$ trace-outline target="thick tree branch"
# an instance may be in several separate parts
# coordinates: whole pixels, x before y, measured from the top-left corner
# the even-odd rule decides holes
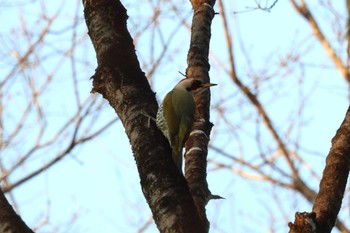
[[[7,200],[0,187],[0,232],[12,232],[29,233],[33,233],[33,232],[23,221],[20,217],[20,216],[16,214],[14,210]]]
[[[213,197],[209,191],[206,179],[207,156],[209,139],[210,132],[213,125],[209,120],[210,94],[209,90],[196,97],[196,114],[193,126],[192,131],[187,142],[186,150],[185,174],[189,185],[192,196],[194,200],[201,219],[208,231],[209,228],[209,223],[206,217],[205,207],[209,200]],[[192,21],[191,36],[191,41],[187,59],[188,67],[186,71],[186,78],[197,78],[209,83],[209,74],[208,74],[210,67],[208,60],[210,38],[211,36],[211,23],[215,13],[213,9],[215,1],[201,1],[193,0],[191,1],[194,13]]]
[[[350,0],[346,0],[347,10],[348,15],[347,20],[347,31],[346,31],[347,33],[346,37],[347,41],[347,53],[348,57],[347,66],[350,67]]]
[[[93,79],[93,91],[101,93],[105,99],[107,99],[118,115],[124,127],[130,142],[141,180],[142,191],[152,211],[154,219],[160,232],[206,232],[199,218],[197,211],[185,180],[180,174],[171,159],[171,152],[168,142],[154,123],[148,125],[148,120],[142,112],[155,116],[158,106],[154,94],[151,90],[146,78],[140,67],[139,63],[135,54],[135,50],[132,39],[127,29],[126,24],[127,17],[126,10],[118,0],[83,0],[85,17],[89,35],[96,50],[98,66]]]
[[[310,232],[326,233],[330,233],[335,224],[337,216],[340,210],[343,197],[349,173],[350,161],[350,106],[344,120],[332,140],[332,146],[326,160],[326,166],[324,170],[320,185],[320,189],[315,201],[312,212],[311,214],[305,213],[301,214],[297,212],[294,224],[290,223],[291,232],[308,232],[304,229],[314,229]]]
[[[326,160],[326,166],[324,170],[322,179],[320,183],[320,190],[316,198],[312,211],[316,213],[316,218],[322,228],[326,229],[326,232],[330,232],[335,222],[340,209],[346,185],[349,173],[350,161],[350,107],[346,114],[345,118],[332,141],[332,146]]]

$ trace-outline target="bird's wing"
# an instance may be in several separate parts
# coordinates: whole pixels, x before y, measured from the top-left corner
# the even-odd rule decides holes
[[[193,98],[191,94],[187,92],[183,91],[174,91],[173,97],[174,96],[176,95],[176,99],[177,99],[176,103],[173,101],[174,110],[177,114],[179,126],[178,124],[177,141],[173,146],[177,149],[175,150],[181,151],[187,139],[192,127],[194,115],[195,107],[195,103]]]
[[[173,91],[170,91],[165,97],[163,103],[163,107],[164,117],[167,123],[169,131],[170,143],[170,144],[173,148],[173,145],[177,144],[176,139],[176,135],[177,135],[179,131],[179,127],[180,119],[176,112],[175,111],[172,103]]]

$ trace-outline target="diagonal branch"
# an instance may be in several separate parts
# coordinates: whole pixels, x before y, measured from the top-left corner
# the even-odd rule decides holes
[[[342,62],[341,58],[337,55],[335,51],[332,47],[330,43],[327,39],[322,32],[320,27],[307,6],[304,0],[301,1],[300,6],[295,0],[291,0],[291,2],[296,11],[307,20],[310,25],[312,29],[313,33],[320,42],[323,47],[328,55],[335,65],[347,82],[350,82],[350,76],[349,67]]]
[[[9,192],[27,181],[35,177],[48,169],[60,161],[66,156],[68,155],[79,145],[89,141],[95,138],[100,134],[104,132],[108,128],[118,120],[119,119],[114,119],[109,122],[95,132],[89,135],[85,135],[81,138],[77,138],[77,135],[84,117],[80,117],[82,118],[79,118],[74,132],[70,141],[69,145],[54,158],[52,159],[44,165],[18,180],[17,181],[3,187],[3,192],[5,193]],[[10,170],[13,172],[15,169]],[[13,167],[16,168],[18,167]],[[6,175],[5,178],[7,177]]]
[[[0,232],[13,232],[30,233],[34,233],[23,221],[16,213],[12,207],[7,200],[0,187]]]
[[[263,106],[256,95],[252,93],[248,87],[244,84],[242,82],[237,75],[235,69],[235,63],[233,53],[232,39],[229,31],[226,16],[225,9],[223,5],[222,0],[219,0],[220,15],[221,15],[223,22],[225,31],[226,41],[228,49],[229,55],[229,62],[231,69],[230,75],[232,80],[255,107],[262,118],[266,126],[270,132],[277,143],[278,146],[285,158],[289,167],[292,172],[294,180],[300,180],[299,173],[294,164],[286,146],[274,126],[269,116],[265,110]]]
[[[309,232],[308,230],[312,230],[312,232],[330,233],[334,226],[341,207],[343,197],[349,173],[350,161],[350,107],[349,107],[344,120],[337,131],[336,134],[332,140],[332,146],[326,160],[326,164],[320,184],[320,189],[315,201],[313,208],[312,213],[297,213],[295,219],[295,223],[289,223],[290,233]],[[342,224],[336,226],[343,232],[347,232],[346,227]]]
[[[120,118],[130,142],[141,180],[142,191],[151,209],[155,221],[160,232],[206,232],[199,218],[197,211],[185,180],[180,174],[171,159],[171,152],[168,142],[154,123],[148,125],[148,120],[142,112],[146,113],[151,116],[155,116],[158,107],[155,96],[150,87],[137,59],[132,39],[126,27],[127,14],[123,5],[118,0],[83,0],[85,18],[89,35],[96,51],[98,67],[93,77],[93,92],[99,92],[108,101]]]
[[[340,209],[346,185],[349,173],[350,161],[350,106],[344,120],[332,140],[332,146],[326,160],[326,164],[320,184],[320,189],[314,203],[313,210],[316,214],[316,218],[322,229],[329,229],[330,232],[335,223],[338,213]]]

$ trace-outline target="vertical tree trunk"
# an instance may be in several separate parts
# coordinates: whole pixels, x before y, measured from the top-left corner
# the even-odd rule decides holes
[[[118,115],[124,127],[130,142],[140,177],[143,193],[152,211],[154,219],[160,232],[207,232],[207,224],[203,224],[199,215],[185,179],[178,171],[171,159],[171,152],[168,142],[152,121],[150,126],[144,112],[155,117],[158,106],[154,94],[151,90],[144,74],[141,70],[136,56],[132,39],[127,29],[126,24],[127,17],[126,10],[118,0],[83,0],[85,17],[89,35],[96,51],[98,67],[93,78],[93,91],[101,94],[107,99]]]
[[[208,187],[207,180],[207,158],[208,146],[212,124],[209,120],[210,96],[210,91],[209,89],[196,97],[196,113],[192,131],[186,145],[186,152],[185,173],[190,189],[192,195],[202,222],[205,226],[207,231],[209,230],[209,223],[206,217],[206,212],[205,207],[212,196]],[[216,0],[208,1],[191,0],[194,14],[193,17],[191,31],[191,41],[187,59],[188,67],[186,71],[186,77],[201,79],[205,82],[210,82],[209,73],[210,66],[208,60],[210,39],[211,37],[211,23],[215,13],[213,9]]]

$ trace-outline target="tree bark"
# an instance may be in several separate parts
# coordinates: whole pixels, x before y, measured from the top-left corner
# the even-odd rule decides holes
[[[209,200],[213,197],[210,192],[206,178],[207,176],[207,157],[209,138],[213,124],[209,121],[210,97],[210,89],[196,96],[196,113],[192,131],[186,145],[185,175],[189,185],[191,193],[196,205],[200,217],[202,222],[205,226],[207,231],[209,230],[209,222],[206,217],[206,212],[205,207]],[[191,0],[194,14],[192,20],[191,37],[191,41],[187,59],[188,67],[186,71],[186,77],[201,79],[205,82],[210,82],[209,73],[210,66],[208,61],[210,37],[211,37],[211,23],[215,13],[213,9],[216,0],[202,1],[204,0]]]
[[[0,188],[0,232],[3,233],[33,233],[33,232],[23,221],[16,213],[12,207],[7,200],[4,194]]]
[[[155,121],[148,125],[149,120],[144,113],[155,117],[158,106],[154,94],[151,90],[144,73],[140,69],[132,39],[126,27],[127,14],[123,5],[118,0],[83,0],[84,8],[84,13],[89,35],[96,51],[98,67],[93,77],[93,91],[101,94],[115,110],[123,125],[130,142],[139,173],[143,193],[151,209],[155,221],[160,232],[206,232],[205,228],[200,220],[197,210],[185,179],[180,173],[171,159],[171,151],[167,140],[156,126]]]
[[[329,233],[335,225],[336,219],[341,207],[343,197],[349,173],[350,161],[350,107],[349,107],[344,120],[337,131],[336,134],[332,140],[332,146],[326,160],[326,164],[320,184],[320,189],[315,201],[312,211],[312,213],[297,213],[294,224],[289,224],[291,233],[306,232]]]

